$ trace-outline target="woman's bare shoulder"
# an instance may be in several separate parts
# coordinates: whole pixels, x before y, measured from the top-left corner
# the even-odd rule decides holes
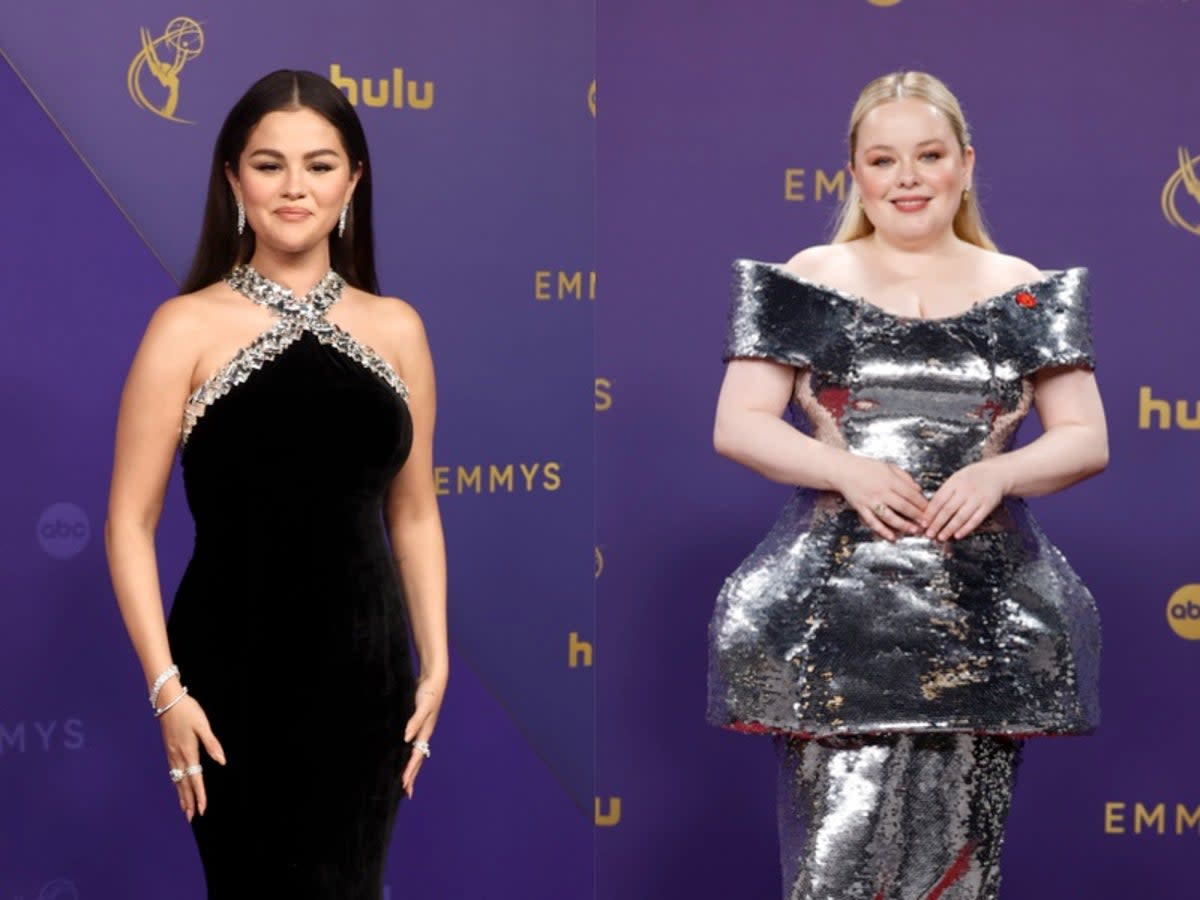
[[[424,337],[424,326],[422,318],[414,305],[398,297],[386,295],[376,295],[359,289],[348,289],[359,307],[381,322],[389,333],[401,340]]]
[[[159,332],[180,336],[204,330],[223,309],[228,307],[232,292],[227,286],[217,283],[193,292],[174,296],[161,302],[152,314],[146,333]]]
[[[810,246],[795,254],[784,265],[785,269],[800,277],[813,281],[828,282],[831,278],[835,280],[847,266],[852,254],[851,243],[834,244]]]
[[[348,297],[355,305],[362,320],[362,334],[373,335],[377,351],[382,351],[394,365],[402,365],[416,357],[428,356],[429,350],[424,323],[421,316],[413,304],[394,296],[377,295],[355,288],[350,288]],[[344,293],[343,300],[348,298]]]
[[[979,253],[989,280],[999,284],[1007,283],[1011,285],[1040,280],[1044,275],[1042,270],[1023,258],[994,251],[990,251],[978,248]]]
[[[223,282],[218,282],[195,291],[167,298],[155,309],[146,328],[143,344],[152,348],[165,348],[177,354],[181,359],[198,357],[212,347],[227,344],[238,346],[246,341],[248,337],[263,331],[271,325],[271,315],[256,304],[251,303]]]
[[[813,278],[819,276],[824,272],[845,262],[847,255],[845,244],[818,244],[810,247],[806,247],[786,262],[784,268],[796,275],[808,278]]]

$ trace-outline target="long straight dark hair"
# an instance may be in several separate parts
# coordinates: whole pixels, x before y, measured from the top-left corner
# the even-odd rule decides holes
[[[371,168],[365,135],[356,112],[343,93],[324,77],[310,71],[277,70],[261,78],[238,100],[225,119],[215,144],[201,234],[191,267],[181,287],[182,294],[196,291],[223,278],[234,266],[250,261],[255,249],[255,236],[248,227],[242,235],[236,233],[236,201],[225,175],[226,163],[236,173],[251,130],[269,112],[307,108],[323,116],[338,130],[353,171],[361,165],[361,176],[353,194],[344,236],[331,232],[329,239],[331,267],[351,285],[372,293],[379,294],[374,255],[372,216]]]

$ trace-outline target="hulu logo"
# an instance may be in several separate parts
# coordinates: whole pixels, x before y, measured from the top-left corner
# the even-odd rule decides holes
[[[1200,401],[1193,403],[1183,399],[1174,400],[1174,411],[1170,401],[1154,397],[1150,387],[1142,386],[1139,392],[1138,429],[1149,429],[1156,425],[1158,429],[1165,430],[1175,427],[1185,430],[1200,430]]]
[[[358,106],[360,99],[366,107],[427,110],[434,105],[434,81],[417,82],[407,79],[402,68],[393,68],[391,78],[367,78],[357,79],[343,74],[341,64],[331,62],[329,78],[333,85],[345,93],[351,105]]]

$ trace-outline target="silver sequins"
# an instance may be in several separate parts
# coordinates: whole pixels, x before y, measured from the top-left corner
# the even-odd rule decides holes
[[[785,899],[794,900],[991,900],[998,896],[1002,842],[1020,750],[1019,742],[1004,738],[960,734],[952,735],[907,735],[798,741],[780,739],[779,823]]]
[[[1088,731],[1098,722],[1099,623],[1093,599],[1065,560],[1043,535],[1022,500],[1008,497],[970,537],[943,545],[922,537],[903,537],[892,544],[876,538],[838,494],[801,489],[794,494],[770,532],[723,586],[710,628],[709,719],[737,729],[815,736],[897,731],[972,732],[1015,735]],[[743,259],[735,265],[735,286],[725,358],[765,358],[797,367],[793,412],[818,440],[901,466],[929,495],[962,466],[1008,449],[1030,404],[1032,374],[1048,366],[1093,365],[1084,269],[1066,270],[984,301],[957,317],[933,320],[897,317],[859,298],[799,278],[777,266]]]

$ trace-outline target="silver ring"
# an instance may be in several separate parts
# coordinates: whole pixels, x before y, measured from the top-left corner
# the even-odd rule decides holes
[[[198,764],[188,766],[183,772],[187,776],[199,775],[203,770],[202,765]]]
[[[413,744],[414,749],[421,753],[427,760],[431,755],[431,751],[429,742],[421,740],[415,740]]]
[[[172,781],[177,784],[183,780],[185,776],[185,771],[177,768],[171,768],[169,771],[169,775]]]

